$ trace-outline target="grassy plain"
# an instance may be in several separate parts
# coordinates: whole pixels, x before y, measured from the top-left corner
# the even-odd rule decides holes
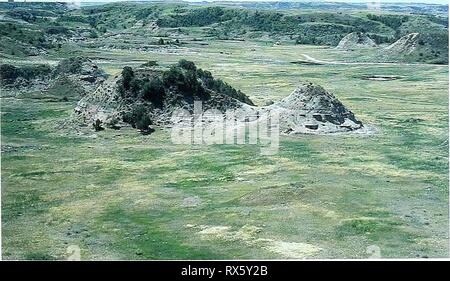
[[[87,137],[70,135],[55,129],[57,123],[70,115],[76,102],[50,102],[46,99],[1,97],[2,176],[2,229],[3,259],[65,259],[68,245],[79,245],[82,259],[283,258],[368,258],[373,247],[379,247],[381,256],[387,258],[418,257],[448,257],[448,66],[436,65],[370,64],[349,64],[304,65],[291,63],[303,59],[302,53],[321,60],[340,61],[356,56],[325,47],[284,44],[278,46],[262,41],[214,41],[155,52],[148,51],[81,49],[77,51],[91,57],[110,74],[118,73],[125,65],[138,65],[149,60],[157,60],[160,65],[168,65],[182,58],[188,59],[244,92],[259,105],[278,100],[289,94],[301,80],[316,82],[335,94],[361,120],[378,128],[374,135],[346,135],[281,137],[279,154],[272,156],[261,156],[259,147],[246,145],[185,146],[171,144],[169,132],[160,128],[153,134],[144,137],[132,129],[106,130]],[[399,79],[390,81],[373,81],[362,79],[366,75],[396,75]],[[49,62],[58,60],[48,56]]]

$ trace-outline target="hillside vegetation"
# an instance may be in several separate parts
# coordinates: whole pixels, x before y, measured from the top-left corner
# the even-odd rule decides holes
[[[449,257],[448,89],[448,65],[438,65],[447,58],[446,47],[447,15],[429,12],[448,6],[417,4],[423,15],[413,14],[407,9],[376,13],[350,8],[354,4],[317,2],[312,4],[246,3],[247,9],[232,6],[218,7],[205,3],[193,5],[138,3],[119,3],[75,9],[59,4],[25,3],[0,3],[0,43],[2,250],[2,260],[72,260],[75,246],[79,247],[80,260],[285,259],[366,259],[378,254],[384,259]],[[232,142],[210,144],[210,136],[221,134],[219,117],[231,116],[210,113],[233,109],[237,118],[225,118],[224,135],[234,135]],[[254,143],[251,131],[240,135],[241,129],[254,124],[258,120],[258,142]],[[173,123],[184,130],[183,144],[173,133]],[[265,113],[270,110],[280,116],[270,120],[266,131]],[[335,35],[345,42],[344,48],[336,48]],[[199,115],[197,103],[200,99],[204,114]],[[316,9],[288,10],[306,5]],[[187,114],[175,115],[180,107]],[[242,144],[237,136],[246,137]]]
[[[150,126],[155,122],[165,122],[175,108],[182,108],[191,110],[195,99],[203,102],[206,109],[213,108],[225,111],[230,108],[234,108],[240,104],[254,105],[248,96],[219,79],[215,79],[210,72],[197,67],[193,62],[183,59],[176,64],[172,65],[167,69],[160,68],[153,64],[146,63],[137,68],[125,66],[118,76],[99,87],[96,91],[82,99],[75,110],[84,122],[93,123],[97,131],[102,126],[117,128],[119,122],[124,122],[129,124],[147,134]]]
[[[364,33],[377,44],[391,44],[403,36],[412,33],[419,33],[426,37],[434,53],[444,54],[448,39],[448,18],[441,15],[425,14],[424,15],[391,13],[373,14],[365,11],[295,10],[257,10],[209,5],[203,6],[193,6],[186,4],[119,3],[75,9],[71,9],[61,4],[44,4],[29,3],[21,5],[2,3],[0,9],[3,19],[0,23],[1,48],[3,55],[17,55],[21,56],[36,55],[52,50],[57,51],[67,42],[83,42],[112,35],[118,32],[143,32],[158,36],[170,36],[177,39],[169,42],[162,40],[153,42],[154,45],[175,44],[182,44],[182,35],[188,34],[193,30],[200,31],[203,37],[214,39],[258,39],[265,35],[276,40],[290,41],[291,43],[335,46],[348,34],[354,32]],[[418,57],[418,61],[428,61],[428,57]],[[444,58],[436,61],[446,61]]]

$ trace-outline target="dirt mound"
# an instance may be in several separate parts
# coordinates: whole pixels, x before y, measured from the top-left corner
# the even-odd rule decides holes
[[[88,94],[80,100],[74,110],[75,112],[75,116],[82,122],[88,124],[94,124],[98,120],[109,127],[117,126],[122,119],[122,114],[126,109],[125,102],[121,101],[121,97],[117,88],[117,85],[120,80],[120,76],[116,76],[109,79],[105,82],[92,93]]]
[[[151,124],[168,125],[173,111],[181,108],[192,112],[195,100],[202,101],[203,110],[217,109],[223,112],[228,109],[240,107],[245,104],[253,105],[252,101],[243,93],[233,88],[223,81],[214,78],[210,72],[198,68],[191,62],[183,60],[168,69],[154,67],[150,68],[146,66],[134,69],[125,66],[121,74],[108,80],[94,92],[81,99],[75,109],[75,116],[81,119],[84,123],[91,124],[97,123],[107,127],[115,127],[129,124],[143,131]]]
[[[100,76],[103,76],[104,72],[98,68],[98,67],[91,59],[84,57],[80,56],[78,57],[73,57],[61,60],[55,68],[53,73],[55,76],[63,74],[74,74],[81,75],[82,77],[86,76],[96,78]]]
[[[341,40],[337,46],[336,48],[339,49],[350,50],[354,49],[367,48],[372,48],[377,46],[375,42],[365,34],[360,32],[352,32],[347,35],[343,38]]]
[[[393,61],[420,62],[443,64],[448,64],[448,38],[447,33],[437,32],[428,34],[414,33],[408,34],[402,37],[392,44],[386,47],[382,55]]]
[[[346,132],[357,130],[364,127],[347,108],[331,94],[318,85],[304,83],[290,95],[277,103],[264,107],[256,107],[247,96],[218,79],[213,78],[210,72],[196,68],[192,62],[182,61],[167,70],[156,67],[144,67],[133,69],[125,67],[120,75],[113,77],[104,83],[94,92],[81,99],[75,109],[74,117],[86,124],[91,125],[98,130],[107,127],[115,128],[130,125],[144,132],[148,132],[152,125],[171,126],[171,118],[174,110],[182,108],[192,113],[194,108],[194,101],[202,101],[202,110],[214,109],[224,113],[228,110],[237,109],[247,116],[253,116],[259,118],[269,111],[274,111],[279,113],[281,131],[286,134],[296,134],[301,133],[314,134]]]
[[[398,40],[392,44],[385,48],[389,51],[391,52],[403,55],[407,55],[413,53],[417,48],[419,44],[419,33],[412,33],[402,37]]]
[[[273,110],[277,110],[280,115],[280,126],[283,133],[290,134],[307,133],[311,134],[330,133],[348,132],[363,128],[362,123],[333,95],[320,86],[309,83],[303,83],[287,97],[276,103],[268,107]]]
[[[98,86],[105,81],[107,77],[106,73],[101,70],[93,61],[88,58],[84,57],[74,57],[62,60],[54,69],[52,75],[55,79],[54,84],[55,86],[62,85],[69,85],[78,86],[77,92],[79,92],[79,95],[84,96],[85,94],[93,92]]]

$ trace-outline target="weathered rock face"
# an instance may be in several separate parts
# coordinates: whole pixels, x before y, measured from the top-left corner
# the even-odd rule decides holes
[[[381,57],[385,57],[390,61],[420,62],[442,64],[448,64],[448,35],[445,33],[412,33],[404,36],[385,48],[380,55]]]
[[[66,79],[72,83],[79,86],[78,90],[81,96],[92,92],[96,89],[98,85],[102,83],[106,80],[107,76],[93,61],[88,58],[84,57],[74,57],[60,61],[53,71],[52,76],[57,80],[60,78]]]
[[[93,92],[80,100],[75,109],[75,117],[87,124],[94,124],[99,120],[105,127],[119,127],[127,124],[140,128],[139,120],[150,119],[152,124],[161,125],[169,125],[173,110],[182,109],[192,112],[194,107],[194,101],[202,101],[203,110],[216,109],[224,112],[228,109],[237,108],[245,104],[252,104],[249,98],[222,81],[214,79],[210,73],[196,68],[193,63],[184,61],[167,70],[151,67],[142,67],[133,69],[125,67],[121,74],[109,79]]]
[[[126,104],[122,101],[117,88],[117,82],[121,79],[117,76],[109,79],[105,82],[92,93],[88,94],[80,100],[74,110],[75,116],[78,119],[82,122],[88,124],[96,124],[97,120],[99,120],[101,126],[113,127],[118,125],[122,120],[122,115],[126,109]]]
[[[354,49],[367,48],[372,48],[377,46],[375,42],[365,34],[360,32],[352,32],[347,35],[343,38],[341,40],[337,46],[336,48],[341,49],[350,50]]]
[[[405,35],[392,44],[387,47],[386,46],[386,50],[390,51],[390,52],[403,55],[407,55],[413,53],[417,48],[419,44],[419,33],[413,33]]]
[[[243,102],[222,93],[208,91],[209,97],[203,100],[203,110],[216,109],[222,112],[231,109],[238,109],[248,116],[258,116],[269,111],[277,112],[279,116],[281,133],[288,134],[321,134],[350,132],[362,129],[363,125],[337,98],[320,86],[310,83],[306,83],[301,85],[288,96],[280,101],[265,107],[257,107]],[[156,125],[171,126],[171,115],[174,109],[182,108],[192,112],[194,100],[202,100],[191,96],[187,97],[181,94],[171,85],[167,86],[166,98],[162,106],[158,107],[139,99],[126,99],[120,91],[124,76],[119,75],[108,80],[94,92],[81,99],[76,107],[74,116],[86,124],[99,124],[104,127],[110,127],[115,128],[130,125],[125,120],[127,115],[131,114],[136,107],[145,105],[146,113]],[[145,76],[158,75],[156,71],[141,71],[137,68],[134,75],[141,78]]]
[[[281,131],[287,134],[297,134],[301,133],[316,134],[320,134],[346,132],[357,130],[363,127],[362,123],[355,118],[354,114],[350,111],[335,97],[320,86],[311,83],[307,84],[306,83],[301,85],[287,97],[276,103],[266,108],[278,111],[280,118],[280,127]]]
[[[273,112],[278,113],[281,132],[288,134],[320,134],[346,132],[354,131],[363,128],[362,123],[335,97],[320,86],[309,83],[302,84],[291,94],[280,101],[264,107],[256,107],[246,95],[220,80],[214,78],[210,72],[197,68],[193,62],[182,60],[168,69],[159,68],[156,64],[149,67],[145,65],[134,69],[126,66],[120,74],[110,78],[93,92],[83,97],[76,106],[73,117],[77,120],[98,129],[108,127],[115,128],[130,125],[142,131],[146,131],[150,125],[169,126],[173,125],[172,113],[176,110],[183,109],[193,113],[195,101],[202,101],[202,112],[211,109],[224,113],[229,110],[237,110],[242,117],[250,122],[262,118],[269,118],[263,113]],[[94,72],[96,68],[88,65],[85,70],[89,73]],[[70,64],[65,71],[72,72]],[[78,65],[76,73],[82,73],[80,69]]]

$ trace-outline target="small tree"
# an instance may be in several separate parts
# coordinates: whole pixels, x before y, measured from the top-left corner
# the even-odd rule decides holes
[[[130,87],[129,85],[130,91],[130,96],[134,98],[137,97],[141,89],[142,81],[133,77],[130,82]]]
[[[93,124],[93,127],[95,131],[101,131],[105,129],[101,126],[102,122],[101,120],[97,119],[96,119]]]
[[[153,124],[152,123],[147,110],[145,106],[143,105],[137,105],[133,110],[132,119],[133,117],[133,124],[135,128],[139,129],[142,133],[146,134],[150,133],[154,130],[149,126]]]
[[[186,70],[190,70],[195,71],[197,70],[197,68],[194,62],[186,60],[187,59],[181,59],[180,61],[179,59],[178,65],[182,68]]]
[[[184,81],[184,76],[179,67],[173,66],[171,66],[169,70],[164,72],[163,75],[163,83],[167,86],[177,85],[180,81]]]
[[[148,114],[146,114],[139,116],[139,117],[136,121],[136,128],[140,130],[142,133],[147,134],[152,132],[155,130],[152,128],[150,128],[150,125],[152,125],[152,122]]]
[[[143,85],[142,96],[145,100],[147,100],[151,102],[156,106],[161,107],[164,99],[165,97],[165,90],[163,82],[158,78],[154,78],[147,82]]]
[[[141,65],[144,67],[149,67],[158,66],[158,65],[157,61],[151,60]]]
[[[125,90],[128,90],[130,87],[131,80],[133,79],[134,75],[134,73],[131,67],[127,66],[123,68],[122,75],[122,83]]]

